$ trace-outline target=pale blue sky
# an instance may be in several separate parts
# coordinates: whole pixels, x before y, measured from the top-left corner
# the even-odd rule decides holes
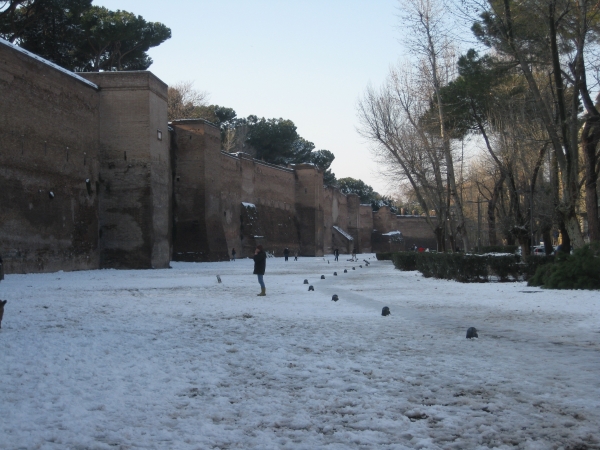
[[[380,193],[391,193],[394,188],[378,176],[367,144],[357,133],[356,102],[370,82],[377,87],[385,81],[390,65],[398,60],[403,50],[399,41],[401,34],[396,0],[172,0],[166,3],[143,0],[95,0],[93,4],[129,11],[142,16],[149,21],[160,21],[172,29],[172,38],[149,52],[154,61],[150,70],[168,84],[189,80],[194,81],[194,87],[210,94],[209,102],[233,108],[241,118],[253,114],[261,117],[290,119],[295,123],[301,136],[315,144],[316,148],[331,150],[336,156],[332,168],[338,178],[349,177],[360,178]]]

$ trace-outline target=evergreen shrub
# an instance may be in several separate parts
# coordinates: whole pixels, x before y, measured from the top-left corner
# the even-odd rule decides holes
[[[495,275],[500,282],[513,281],[518,281],[523,274],[521,270],[522,268],[520,261],[520,256],[514,254],[509,255],[495,256],[493,255],[485,256],[485,262],[489,271],[489,275]]]
[[[417,253],[413,252],[397,252],[392,254],[392,260],[396,269],[404,271],[412,271],[417,270],[416,259]]]
[[[502,254],[504,255],[424,252],[398,252],[392,254],[392,260],[396,269],[407,271],[418,270],[427,278],[431,277],[439,279],[455,280],[461,282],[487,282],[492,277],[502,282],[531,278],[537,267],[553,261],[554,256],[529,256],[525,262],[521,262],[520,256],[515,254]]]
[[[497,245],[493,246],[482,246],[480,249],[479,253],[483,254],[490,253],[508,253],[515,254],[519,247],[518,245],[508,245],[504,246],[500,245]]]
[[[467,255],[460,253],[419,253],[417,257],[417,270],[421,271],[425,277],[432,277],[440,279],[451,279],[462,282],[467,282],[486,281],[488,277],[487,265],[485,263],[485,257],[473,255]]]
[[[552,264],[541,265],[529,281],[528,285],[533,286],[540,286],[551,289],[600,289],[600,243],[594,243],[583,247],[574,251],[573,255],[558,253],[556,261]]]
[[[376,253],[376,259],[380,261],[385,260],[392,260],[392,257],[393,253],[391,252],[384,252],[382,253]]]
[[[553,255],[530,255],[525,257],[522,263],[520,263],[520,272],[522,275],[524,280],[530,280],[536,273],[539,267],[549,264],[553,263],[556,257]]]

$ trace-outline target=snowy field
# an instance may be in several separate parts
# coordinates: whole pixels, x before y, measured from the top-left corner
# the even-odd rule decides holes
[[[600,449],[600,291],[545,291],[518,283],[462,284],[423,278],[419,273],[394,271],[391,262],[371,260],[369,267],[344,260],[337,263],[318,258],[267,259],[267,297],[256,297],[259,289],[250,259],[218,263],[172,263],[173,269],[146,271],[107,270],[29,275],[8,275],[0,285],[0,299],[8,299],[0,333],[0,449],[467,449]],[[480,339],[466,340],[468,326],[476,326]],[[381,317],[382,306],[389,306],[393,315]],[[306,278],[316,289],[311,293],[302,281]],[[332,294],[339,294],[339,302],[331,301]]]

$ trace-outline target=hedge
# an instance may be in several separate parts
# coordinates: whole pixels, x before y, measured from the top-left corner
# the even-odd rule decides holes
[[[395,268],[405,271],[418,270],[426,277],[431,277],[441,279],[455,280],[461,282],[488,282],[491,276],[497,277],[499,281],[516,281],[523,276],[522,270],[524,266],[519,263],[520,259],[518,255],[483,255],[456,253],[405,252],[393,253],[392,258]]]
[[[385,252],[383,253],[376,253],[376,259],[381,261],[382,260],[392,260],[392,257],[393,253],[391,252]]]
[[[499,245],[496,245],[492,246],[482,246],[480,249],[479,253],[483,254],[492,253],[509,253],[513,254],[516,253],[519,247],[518,245],[509,245],[503,246]]]

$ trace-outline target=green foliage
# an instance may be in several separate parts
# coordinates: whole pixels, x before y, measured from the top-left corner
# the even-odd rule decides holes
[[[315,150],[310,155],[310,162],[316,165],[323,173],[324,181],[324,185],[329,186],[333,186],[337,184],[337,181],[335,175],[331,170],[330,167],[335,157],[333,153],[327,150]]]
[[[558,253],[556,262],[552,264],[547,264],[538,268],[534,275],[530,280],[528,284],[532,286],[540,286],[551,289],[600,289],[600,243],[595,243],[575,250],[573,255]]]
[[[516,281],[520,279],[523,274],[519,256],[515,255],[506,255],[504,256],[487,256],[485,260],[488,270],[488,275],[495,275],[500,282],[511,281]]]
[[[496,245],[494,246],[482,246],[479,253],[483,254],[490,253],[508,253],[515,254],[519,247],[518,245],[510,245],[504,246],[500,245]]]
[[[380,261],[385,260],[392,260],[393,253],[389,252],[385,252],[381,253],[376,253],[376,259]]]
[[[171,30],[160,22],[147,22],[142,17],[126,11],[111,11],[104,7],[91,6],[82,16],[83,40],[76,48],[77,64],[75,71],[145,70],[152,64],[152,60],[146,52],[151,48],[159,45],[171,37]]]
[[[295,163],[309,162],[311,153],[314,149],[314,144],[304,139],[298,135],[295,124],[291,120],[258,118],[257,116],[251,115],[244,121],[248,131],[246,142],[254,148],[256,152],[256,158],[273,164],[284,165]]]
[[[467,255],[461,253],[405,252],[392,253],[392,260],[396,268],[403,271],[418,270],[426,277],[431,277],[441,279],[455,280],[461,282],[480,282],[489,281],[491,276],[497,277],[499,281],[518,280],[522,274],[518,255],[493,256]]]
[[[531,283],[531,281],[538,271],[541,266],[550,265],[555,261],[555,256],[551,255],[528,255],[520,265],[520,270],[522,274],[524,280],[529,280],[529,283]],[[528,285],[537,286],[541,284],[530,284]]]
[[[232,108],[216,105],[202,105],[198,106],[194,106],[189,118],[201,118],[221,127],[230,123],[236,118],[236,112]]]
[[[344,178],[338,179],[338,186],[341,192],[345,194],[357,194],[360,198],[360,202],[363,204],[370,204],[375,197],[375,193],[372,187],[366,184],[361,180],[348,177]]]
[[[314,164],[321,170],[326,171],[330,167],[332,163],[336,156],[331,152],[327,150],[315,150],[310,155],[310,162]]]
[[[92,0],[37,0],[39,1],[24,2],[9,14],[3,14],[0,18],[0,37],[16,44],[67,69],[73,69],[77,64],[77,49],[79,44],[83,42],[84,30],[81,21],[84,14],[91,6]]]
[[[425,277],[432,277],[442,279],[451,279],[462,282],[488,281],[488,268],[484,261],[485,257],[455,253],[417,253],[417,270],[421,271]]]
[[[374,192],[374,198],[371,199],[371,206],[373,211],[378,211],[381,207],[385,206],[389,207],[391,212],[395,214],[399,214],[399,209],[395,201],[391,197],[379,195],[377,192]]]
[[[103,7],[91,6],[91,0],[33,0],[23,3],[10,13],[0,15],[0,36],[34,53],[70,70],[77,71],[124,70],[146,70],[153,62],[147,53],[149,49],[158,45],[171,37],[171,30],[159,22],[147,22],[141,17],[126,11],[111,11]]]
[[[396,269],[404,271],[412,271],[417,270],[417,264],[416,259],[417,253],[413,252],[398,252],[392,254],[392,260]]]

